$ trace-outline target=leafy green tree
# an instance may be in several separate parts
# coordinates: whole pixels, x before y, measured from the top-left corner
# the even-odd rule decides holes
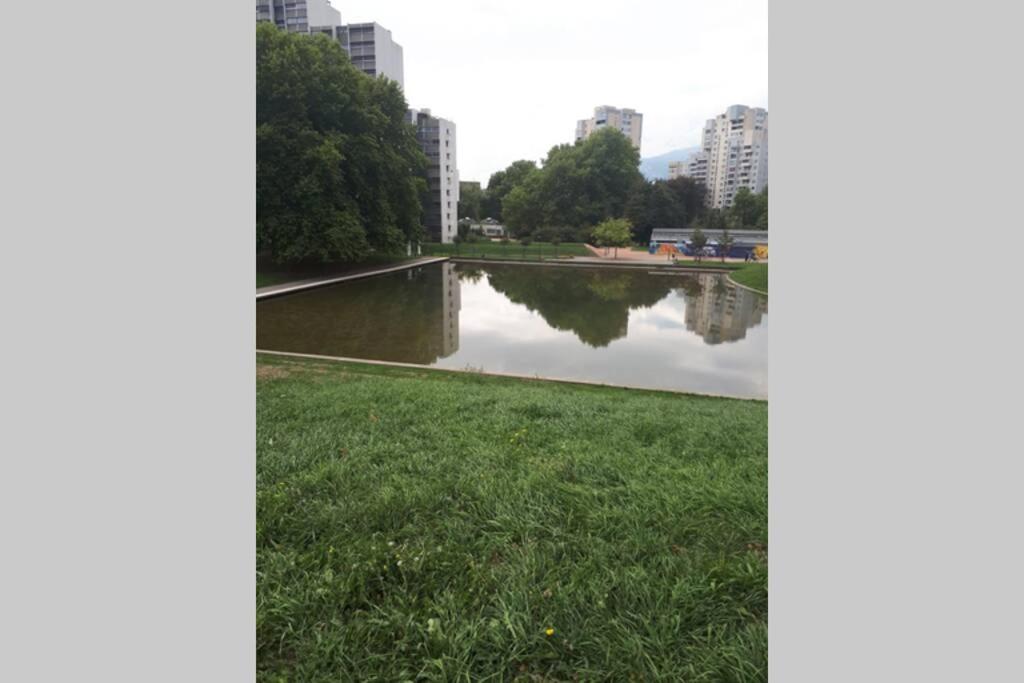
[[[757,215],[759,210],[758,201],[755,195],[746,187],[741,187],[737,191],[734,197],[729,213],[734,220],[734,224],[739,228],[753,227],[757,221]]]
[[[623,216],[630,197],[643,180],[638,169],[640,155],[629,139],[615,129],[605,129],[574,145],[557,145],[550,150],[541,168],[531,173],[504,198],[502,208],[504,221],[517,236],[531,233],[541,226],[566,226],[576,229],[596,224],[604,220]]]
[[[727,227],[723,232],[722,236],[719,242],[720,250],[720,256],[723,263],[724,263],[726,257],[733,246],[735,242]]]
[[[759,230],[768,231],[768,214],[766,209],[758,217],[757,223],[755,227]]]
[[[492,174],[482,198],[481,211],[484,217],[490,217],[500,221],[505,220],[503,205],[505,197],[516,187],[523,183],[527,177],[538,170],[535,162],[527,160],[514,161],[508,168]]]
[[[690,239],[691,245],[694,251],[694,257],[699,263],[702,259],[703,255],[703,250],[707,244],[707,237],[701,228],[697,227],[693,232]]]
[[[766,185],[760,194],[756,195],[757,203],[757,218],[755,223],[755,227],[760,230],[768,231],[768,188]]]
[[[678,178],[670,181],[658,180],[638,186],[630,198],[626,208],[626,216],[633,224],[633,240],[639,243],[649,243],[654,228],[685,229],[690,218],[695,217],[702,209],[702,191],[696,182],[688,178]]]
[[[503,200],[503,213],[505,225],[515,238],[530,234],[540,226],[543,221],[543,208],[538,199],[539,193],[540,178],[538,173],[527,177],[522,184],[514,188]]]
[[[615,249],[613,258],[617,258],[617,248],[628,246],[631,240],[631,225],[629,221],[625,219],[608,219],[597,225],[594,229],[594,235],[600,246],[611,247]]]
[[[482,217],[481,215],[484,197],[484,193],[480,186],[480,182],[464,181],[460,181],[458,208],[458,219],[469,218],[475,221],[479,221]]]
[[[373,79],[353,67],[341,46],[324,35],[312,36],[285,32],[268,23],[257,24],[257,99],[256,138],[257,249],[279,263],[357,261],[372,253],[401,253],[409,241],[418,242],[422,236],[420,195],[426,188],[421,176],[427,162],[417,143],[412,127],[405,122],[407,105],[399,85],[385,79]]]

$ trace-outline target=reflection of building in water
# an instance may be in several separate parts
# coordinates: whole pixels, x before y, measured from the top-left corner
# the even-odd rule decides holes
[[[736,341],[745,338],[747,329],[760,324],[762,314],[767,313],[767,299],[753,292],[728,284],[722,275],[708,273],[696,274],[701,290],[699,294],[686,296],[685,320],[687,329],[698,334],[709,344]]]
[[[441,264],[442,274],[442,344],[441,357],[443,358],[451,355],[459,349],[459,315],[461,307],[461,293],[459,276],[454,263],[446,262]]]

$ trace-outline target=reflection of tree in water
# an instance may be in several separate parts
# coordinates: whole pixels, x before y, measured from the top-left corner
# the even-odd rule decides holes
[[[716,344],[744,339],[747,330],[760,324],[762,315],[767,312],[767,298],[750,291],[728,284],[724,275],[702,273],[695,276],[699,291],[696,295],[688,293],[685,313],[687,329],[700,335],[707,344]]]
[[[482,269],[461,264],[458,267],[458,277],[460,281],[471,283],[478,283],[482,278],[484,273]]]
[[[607,346],[611,341],[626,336],[630,309],[652,306],[669,294],[673,286],[679,286],[679,281],[673,278],[651,276],[642,271],[615,270],[569,267],[514,267],[488,266],[489,282],[495,290],[504,294],[512,301],[540,314],[548,324],[557,329],[574,332],[581,341],[593,347]]]
[[[449,277],[452,264],[440,264],[346,283],[336,287],[327,287],[259,302],[257,306],[257,348],[428,364],[454,353],[458,346],[457,331],[459,308],[458,278]]]

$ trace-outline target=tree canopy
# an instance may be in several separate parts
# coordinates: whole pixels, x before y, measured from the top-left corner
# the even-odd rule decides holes
[[[397,83],[370,77],[353,67],[341,45],[326,36],[288,33],[268,23],[257,24],[257,248],[279,262],[360,260],[372,252],[394,253],[422,235],[421,195],[425,190],[425,158],[417,143],[413,127],[405,121],[407,103]]]
[[[632,227],[629,221],[625,219],[608,219],[598,224],[593,231],[593,237],[599,246],[615,248],[617,257],[617,248],[628,246],[631,240],[631,236]]]
[[[531,174],[537,171],[537,166],[535,162],[527,160],[519,160],[514,162],[504,170],[498,171],[491,175],[483,199],[481,209],[484,218],[490,217],[500,221],[505,220],[502,208],[503,201],[513,188],[520,184]]]
[[[505,196],[502,205],[503,219],[515,235],[528,234],[541,227],[548,226],[589,227],[609,218],[623,217],[631,193],[643,182],[639,169],[639,153],[630,140],[617,130],[604,129],[573,145],[563,144],[552,148],[540,169],[530,173]]]
[[[658,180],[640,185],[632,195],[626,209],[626,216],[633,223],[633,238],[636,242],[645,243],[650,240],[653,228],[669,228],[682,229],[688,227],[704,210],[703,204],[705,191],[704,186],[692,178],[681,177],[669,180]]]
[[[479,182],[465,181],[460,181],[458,208],[458,219],[468,218],[477,221],[485,217],[482,213],[484,195]]]

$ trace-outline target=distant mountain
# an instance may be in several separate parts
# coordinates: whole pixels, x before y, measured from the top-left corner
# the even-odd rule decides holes
[[[673,150],[660,155],[655,156],[642,159],[640,166],[640,170],[647,180],[666,179],[670,176],[668,166],[670,162],[677,161],[685,161],[693,154],[700,150],[699,146]]]

